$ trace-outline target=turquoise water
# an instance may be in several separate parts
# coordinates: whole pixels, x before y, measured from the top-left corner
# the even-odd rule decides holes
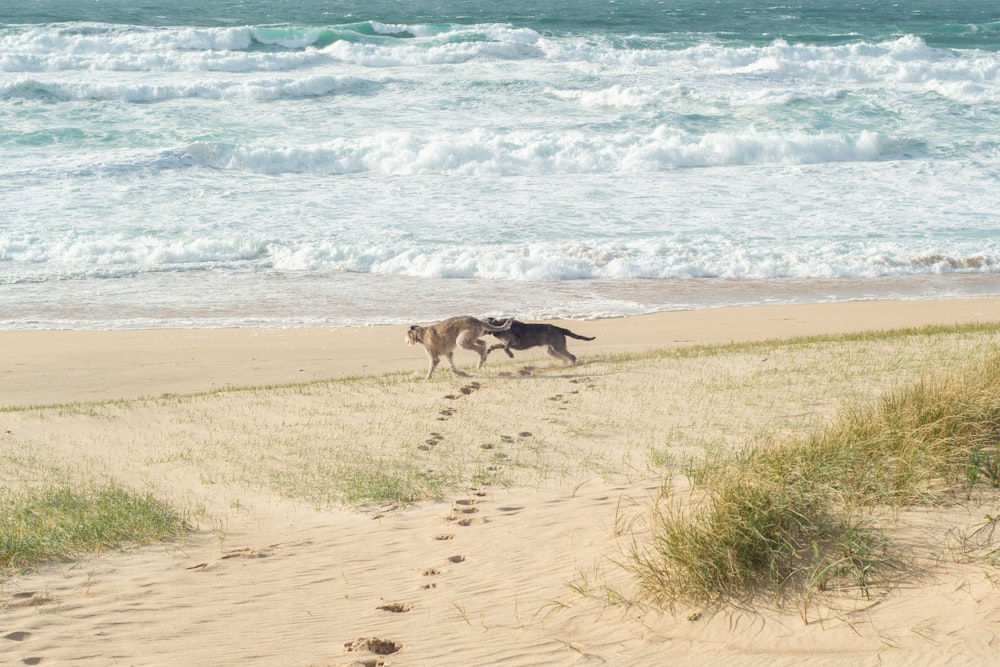
[[[993,2],[473,2],[144,2],[39,0],[0,10],[0,328],[101,328],[398,323],[458,314],[588,317],[740,304],[1000,293],[1000,11]]]
[[[2,18],[5,23],[94,22],[154,26],[228,26],[281,24],[304,27],[337,26],[371,20],[403,25],[454,23],[472,24],[507,23],[552,31],[580,31],[627,35],[672,34],[681,42],[713,36],[721,40],[761,44],[777,38],[814,43],[844,43],[857,40],[880,41],[910,34],[935,47],[995,49],[1000,43],[1000,20],[995,3],[987,0],[912,0],[900,2],[816,1],[778,3],[743,0],[672,0],[601,0],[495,1],[439,0],[421,1],[375,0],[367,2],[276,0],[171,0],[151,2],[120,0],[85,2],[78,0],[31,0],[5,9]]]

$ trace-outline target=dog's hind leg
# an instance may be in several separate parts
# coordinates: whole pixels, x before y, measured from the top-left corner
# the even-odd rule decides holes
[[[488,353],[486,343],[482,340],[467,332],[460,335],[457,341],[458,345],[465,349],[476,352],[480,358],[476,368],[481,368],[487,357]]]
[[[488,353],[486,345],[484,341],[476,339],[472,345],[474,346],[471,348],[478,352],[480,356],[480,359],[476,367],[480,369],[485,362],[487,358]]]
[[[565,345],[565,341],[563,341],[561,345],[556,344],[548,346],[547,351],[550,356],[567,362],[571,365],[576,363],[576,357],[568,351]]]

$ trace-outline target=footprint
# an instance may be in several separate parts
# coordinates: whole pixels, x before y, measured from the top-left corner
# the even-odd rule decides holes
[[[474,525],[480,521],[480,520],[473,518],[466,518],[457,522],[457,525],[463,527],[468,527]]]
[[[411,611],[412,607],[408,604],[397,602],[381,605],[376,609],[397,613],[403,613]]]
[[[478,501],[474,499],[461,499],[454,502],[458,505],[465,505],[465,506],[477,504]]]
[[[448,558],[449,562],[454,563],[460,563],[465,561],[466,557],[462,555],[456,555]]]
[[[451,400],[455,400],[459,398],[460,397],[454,394],[449,394],[444,396],[445,399]]]
[[[441,534],[434,537],[435,540],[437,540],[441,541],[454,539],[455,535],[451,533],[447,534]]]
[[[440,434],[435,432],[431,432],[431,437],[427,439],[423,445],[418,446],[418,449],[427,450],[434,447],[441,442],[445,438]]]
[[[437,575],[441,573],[439,569],[433,568],[428,568],[422,572],[422,576],[433,576]]]
[[[402,646],[400,643],[375,637],[369,638],[361,638],[351,641],[345,643],[345,649],[349,652],[364,650],[380,655],[387,655],[395,653],[401,650]]]
[[[525,438],[532,437],[532,433],[527,431],[523,431],[518,433],[518,437]]]

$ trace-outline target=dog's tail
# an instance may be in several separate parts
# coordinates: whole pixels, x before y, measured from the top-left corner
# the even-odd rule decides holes
[[[589,337],[580,335],[573,332],[567,329],[562,329],[563,333],[568,336],[572,338],[587,341],[592,341],[597,337]]]
[[[504,320],[502,324],[496,325],[488,321],[484,322],[485,327],[487,332],[500,332],[509,330],[513,322],[513,318],[509,318]]]

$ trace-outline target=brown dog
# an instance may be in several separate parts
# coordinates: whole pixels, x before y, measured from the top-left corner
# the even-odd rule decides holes
[[[567,350],[566,336],[581,340],[590,341],[596,338],[583,336],[564,328],[549,324],[539,323],[526,323],[515,320],[508,320],[510,326],[505,330],[487,332],[503,342],[488,347],[487,354],[497,349],[503,349],[509,357],[513,358],[512,350],[524,350],[538,346],[547,346],[547,351],[550,356],[563,360],[571,364],[576,364],[576,357]],[[489,324],[495,324],[497,320],[490,318],[485,321]]]
[[[487,358],[486,343],[478,338],[484,334],[506,331],[511,325],[511,320],[500,321],[494,320],[491,324],[470,316],[460,316],[450,318],[430,326],[411,325],[404,340],[411,346],[420,343],[424,346],[431,363],[426,379],[430,379],[442,355],[447,358],[454,373],[462,376],[467,375],[454,365],[453,354],[457,346],[477,352],[481,356],[476,368],[480,368]]]

